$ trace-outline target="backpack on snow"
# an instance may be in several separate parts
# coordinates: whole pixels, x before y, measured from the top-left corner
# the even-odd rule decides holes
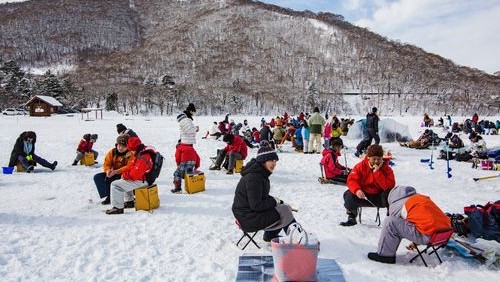
[[[500,201],[496,201],[495,203],[489,201],[485,206],[479,205],[472,205],[464,208],[464,212],[468,217],[468,222],[469,228],[471,233],[477,237],[481,237],[487,240],[495,240],[500,242]]]
[[[149,154],[151,158],[152,162],[152,166],[150,170],[146,172],[143,181],[147,181],[148,185],[152,185],[158,177],[161,171],[162,166],[164,157],[158,152],[148,151],[144,151],[146,152],[141,152],[140,156],[144,154]]]

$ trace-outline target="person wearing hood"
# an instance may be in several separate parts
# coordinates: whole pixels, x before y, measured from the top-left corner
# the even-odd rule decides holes
[[[127,150],[132,153],[134,158],[132,164],[128,164],[126,169],[122,172],[121,179],[112,182],[110,188],[111,203],[113,207],[110,209],[106,210],[106,214],[124,214],[124,208],[134,208],[134,199],[133,190],[140,187],[147,185],[145,181],[145,176],[147,172],[152,169],[153,163],[151,156],[148,152],[155,152],[153,148],[145,146],[142,142],[139,137],[129,137],[127,141]]]
[[[190,103],[186,109],[186,110],[177,116],[177,120],[179,124],[180,128],[180,137],[181,143],[188,144],[196,144],[196,132],[200,129],[193,124],[193,116],[196,112],[194,104]]]
[[[251,160],[241,171],[241,178],[236,188],[232,208],[233,214],[240,224],[242,229],[248,232],[254,232],[260,230],[265,230],[263,237],[264,241],[268,242],[279,236],[281,229],[287,230],[288,226],[295,221],[290,205],[286,204],[281,200],[270,195],[270,184],[269,177],[273,172],[279,159],[275,151],[270,146],[262,146],[258,151],[257,156]]]
[[[379,240],[377,252],[372,252],[368,253],[368,258],[372,260],[384,263],[394,264],[396,260],[396,252],[403,237],[414,243],[407,247],[410,249],[414,248],[414,244],[426,245],[433,234],[449,230],[452,228],[450,218],[446,216],[443,212],[428,196],[417,194],[415,188],[407,186],[396,186],[389,194],[388,198],[389,206],[389,215],[384,221],[383,226]]]
[[[344,194],[344,204],[348,217],[348,221],[339,223],[343,226],[352,226],[357,224],[356,219],[359,207],[366,206],[387,207],[387,194],[395,185],[395,179],[393,171],[389,165],[383,159],[383,148],[379,145],[369,145],[367,152],[367,156],[353,167],[347,179],[347,185],[348,189]]]
[[[15,144],[13,148],[9,162],[9,167],[13,167],[19,164],[23,166],[24,170],[28,173],[32,172],[37,163],[54,171],[58,163],[57,161],[50,163],[43,158],[35,154],[36,133],[32,131],[25,131],[17,138]]]

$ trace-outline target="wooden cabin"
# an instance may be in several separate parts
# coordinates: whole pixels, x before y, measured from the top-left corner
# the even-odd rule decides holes
[[[63,106],[58,100],[54,98],[49,96],[39,95],[34,95],[25,105],[29,108],[30,116],[49,116],[57,112],[58,107],[62,107]]]

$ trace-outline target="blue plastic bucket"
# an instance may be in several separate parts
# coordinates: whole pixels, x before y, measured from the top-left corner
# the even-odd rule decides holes
[[[3,174],[12,174],[14,169],[14,167],[2,167],[3,171]]]

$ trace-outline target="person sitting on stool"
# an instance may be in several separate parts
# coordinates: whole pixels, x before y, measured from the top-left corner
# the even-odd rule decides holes
[[[343,226],[352,226],[357,224],[356,219],[359,207],[376,205],[374,207],[387,207],[387,196],[389,192],[395,185],[395,178],[392,170],[388,163],[383,161],[383,148],[379,145],[369,145],[367,155],[364,159],[353,167],[347,179],[347,185],[348,189],[344,194],[344,206],[347,210],[348,220],[339,224]]]

